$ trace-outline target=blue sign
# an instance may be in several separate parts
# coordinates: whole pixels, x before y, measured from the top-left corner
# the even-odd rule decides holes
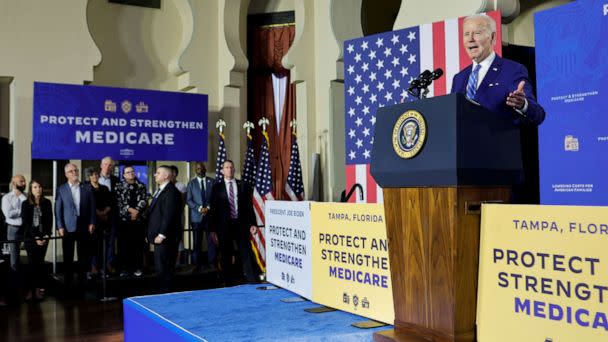
[[[43,159],[100,159],[107,155],[117,160],[138,160],[207,161],[208,129],[208,95],[173,92],[34,82],[33,128],[32,158]]]
[[[587,0],[574,2],[535,14],[535,31],[538,99],[547,112],[546,119],[539,129],[540,196],[542,204],[565,205],[608,205],[608,108],[605,103],[608,92],[608,51],[606,41],[608,34],[608,5],[606,1]]]

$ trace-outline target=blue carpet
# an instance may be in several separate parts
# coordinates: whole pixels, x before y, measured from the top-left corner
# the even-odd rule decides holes
[[[352,327],[351,323],[368,320],[366,318],[339,311],[317,314],[307,313],[304,309],[319,306],[309,301],[290,303],[282,303],[281,299],[296,296],[292,293],[283,289],[262,291],[255,289],[260,285],[244,285],[236,287],[129,298],[124,300],[124,333],[125,341],[238,341],[372,341],[374,332],[391,328],[360,329]]]

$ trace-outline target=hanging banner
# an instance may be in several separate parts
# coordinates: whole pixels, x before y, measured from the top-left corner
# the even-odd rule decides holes
[[[34,89],[32,158],[43,159],[100,159],[106,156],[121,160],[207,161],[208,129],[208,95],[119,88],[34,82]]]
[[[477,316],[478,340],[495,342],[508,341],[608,341],[608,250],[606,242],[608,237],[608,207],[498,205],[484,204],[482,210],[479,280]]]
[[[382,204],[318,203],[312,203],[313,279],[313,300],[318,303],[390,324],[394,323],[394,312],[386,230],[384,215],[384,208]]]
[[[608,93],[608,51],[605,47],[605,38],[608,31],[608,2],[604,0],[581,0],[539,12],[535,14],[535,41],[538,99],[545,109],[547,114],[545,121],[539,128],[539,167],[541,204],[562,205],[608,205],[608,159],[604,156],[608,155],[608,108],[604,102]]]
[[[310,209],[310,201],[266,201],[265,208],[266,224],[265,228],[266,250],[267,280],[271,283],[296,293],[308,299],[312,299],[312,251]]]

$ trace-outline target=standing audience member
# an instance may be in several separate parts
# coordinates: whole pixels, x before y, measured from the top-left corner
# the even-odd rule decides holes
[[[99,183],[106,186],[110,190],[112,202],[111,205],[111,210],[109,218],[110,221],[106,231],[99,232],[106,238],[106,259],[105,261],[108,272],[113,274],[115,271],[115,249],[118,221],[118,212],[116,204],[117,197],[116,194],[116,186],[120,183],[120,179],[116,176],[113,173],[115,166],[115,162],[111,157],[107,156],[102,159],[100,165],[100,172]]]
[[[121,276],[126,276],[132,272],[136,276],[142,276],[142,271],[145,238],[145,222],[143,219],[143,214],[147,204],[147,200],[148,196],[146,188],[136,177],[134,168],[131,166],[126,166],[123,171],[123,182],[117,186],[117,203],[119,211],[118,246],[119,259],[122,268],[121,272]]]
[[[79,280],[84,281],[84,273],[90,264],[90,260],[87,251],[86,245],[90,235],[93,234],[97,220],[95,200],[90,185],[82,184],[79,180],[78,168],[73,163],[68,163],[64,168],[66,178],[67,182],[56,189],[55,212],[56,226],[59,236],[63,237],[62,245],[63,247],[63,259],[65,271],[65,283],[68,287],[72,286],[73,275],[74,271],[73,264],[75,246],[77,245],[78,263],[77,272]]]
[[[113,198],[108,187],[99,183],[99,172],[96,168],[90,167],[85,170],[85,179],[88,179],[95,199],[96,207],[97,225],[95,231],[90,237],[89,249],[91,253],[91,275],[97,275],[99,271],[103,269],[105,263],[103,259],[103,237],[104,231],[111,229],[111,215]]]
[[[26,300],[38,299],[42,299],[44,295],[46,281],[48,277],[44,265],[44,261],[48,246],[48,239],[52,232],[52,202],[43,196],[43,188],[39,181],[31,180],[29,186],[27,200],[23,202],[21,210],[22,224],[25,240],[25,246],[27,253],[29,263]]]
[[[196,176],[188,183],[187,190],[187,204],[189,208],[189,218],[193,233],[194,240],[193,253],[193,261],[197,271],[201,270],[202,263],[201,250],[204,232],[207,236],[207,244],[208,248],[207,259],[208,267],[213,270],[215,266],[215,243],[211,241],[208,229],[208,214],[210,206],[211,191],[215,179],[206,176],[206,168],[205,164],[198,161],[195,165]]]
[[[147,236],[148,242],[154,245],[154,254],[155,266],[161,292],[168,292],[170,289],[175,266],[175,259],[177,255],[177,249],[181,235],[181,230],[180,225],[183,214],[183,208],[182,195],[172,182],[170,181],[172,172],[168,166],[163,165],[157,168],[155,175],[155,180],[159,187],[155,193],[148,209],[148,232]]]
[[[26,181],[24,175],[13,175],[11,183],[13,190],[2,197],[2,211],[5,216],[7,227],[7,240],[18,240],[22,238],[22,233],[21,229],[22,223],[21,213],[22,203],[27,199],[24,193],[26,186]],[[13,270],[16,271],[19,263],[20,243],[15,242],[13,243],[9,243],[8,246],[10,257],[10,265]]]
[[[233,265],[232,260],[235,255],[234,244],[238,247],[243,270],[248,282],[255,282],[255,277],[253,271],[249,233],[256,229],[256,221],[252,203],[252,190],[243,182],[234,178],[235,171],[234,164],[231,160],[227,160],[223,163],[222,170],[224,181],[213,185],[210,203],[210,213],[209,224],[212,238],[219,247],[221,258],[220,262],[225,282],[230,283],[236,280],[237,274],[241,274]]]

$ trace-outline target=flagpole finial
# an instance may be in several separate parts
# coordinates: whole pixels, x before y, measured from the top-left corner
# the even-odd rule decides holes
[[[290,122],[290,126],[292,129],[292,133],[293,135],[297,135],[297,121],[295,119]]]
[[[216,127],[219,131],[221,135],[222,134],[226,126],[226,122],[222,119],[220,117],[216,123]]]
[[[262,127],[263,131],[266,132],[266,129],[270,122],[269,121],[265,116],[258,121],[258,125]]]
[[[254,123],[250,121],[246,121],[243,125],[243,129],[245,129],[246,133],[249,137],[250,134],[250,131],[255,127]]]

